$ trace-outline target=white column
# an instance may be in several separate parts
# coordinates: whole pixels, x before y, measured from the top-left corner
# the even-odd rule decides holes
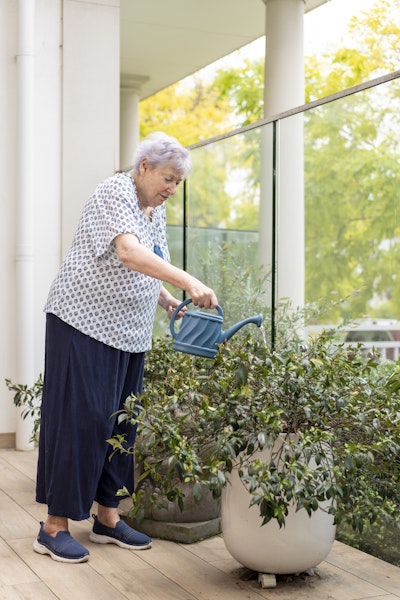
[[[265,73],[266,77],[265,96],[265,116],[274,115],[304,103],[304,0],[266,0],[266,54]]]
[[[62,233],[62,257],[68,251],[84,204],[100,181],[113,174],[119,167],[120,27],[120,15],[119,0],[86,1],[82,0],[63,0],[62,33],[63,37],[62,56],[62,211],[61,219]]]
[[[281,121],[277,129],[278,158],[277,167],[277,240],[275,265],[277,270],[277,298],[289,298],[294,306],[304,305],[304,190],[303,157],[303,118],[301,114]],[[303,34],[304,0],[266,0],[266,52],[265,75],[265,116],[272,116],[300,105],[304,103],[304,43]],[[272,201],[271,130],[264,135],[263,144],[263,163],[267,166],[263,170],[261,184],[260,237],[260,263],[271,265],[271,225],[270,220]]]
[[[35,200],[34,191],[35,186],[34,165],[35,156],[34,143],[34,119],[35,115],[34,104],[34,43],[35,21],[35,0],[18,0],[18,31],[17,68],[18,96],[17,125],[17,223],[15,255],[16,261],[16,301],[17,305],[16,318],[17,361],[16,378],[18,383],[32,385],[34,381],[34,308],[35,304],[34,283],[34,204]],[[31,450],[34,444],[29,441],[33,428],[33,420],[29,417],[23,420],[19,411],[16,428],[16,449],[21,450]]]
[[[140,141],[140,131],[139,110],[140,92],[142,84],[148,80],[148,76],[122,75],[120,85],[120,169],[125,170],[131,167],[134,153]]]

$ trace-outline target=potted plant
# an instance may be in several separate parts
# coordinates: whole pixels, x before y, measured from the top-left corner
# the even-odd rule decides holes
[[[14,393],[13,400],[15,406],[21,409],[21,416],[24,420],[29,417],[33,420],[33,426],[30,441],[36,442],[39,434],[41,405],[43,385],[43,378],[41,373],[31,387],[26,384],[16,384],[12,382],[10,378],[6,378],[5,381],[7,388]]]
[[[362,531],[364,524],[398,520],[399,511],[389,491],[398,481],[398,459],[400,448],[400,368],[392,362],[392,368],[383,370],[375,356],[364,357],[361,347],[349,348],[338,342],[334,331],[327,331],[304,342],[300,333],[304,312],[294,314],[286,304],[280,307],[276,342],[273,349],[257,331],[234,337],[229,344],[223,345],[214,361],[172,352],[168,340],[157,340],[147,360],[145,389],[140,398],[127,398],[126,409],[118,418],[138,423],[140,436],[135,450],[143,465],[142,481],[151,478],[153,490],[146,502],[176,501],[184,507],[184,493],[181,484],[190,483],[194,498],[201,503],[204,486],[217,498],[223,497],[222,516],[224,539],[229,537],[228,531],[224,531],[224,519],[232,484],[236,480],[245,492],[245,507],[257,515],[256,532],[266,534],[265,545],[271,545],[275,554],[277,546],[268,527],[283,535],[291,525],[292,515],[304,515],[307,529],[314,519],[326,521],[328,541],[324,541],[325,553],[329,552],[336,523],[348,523],[355,531]],[[299,570],[280,559],[280,571],[237,554],[228,547],[232,554],[244,565],[259,571],[289,573]],[[240,544],[248,554],[254,545],[254,535],[247,545],[243,536],[250,526],[248,521],[241,529],[237,524],[229,529],[240,531]],[[142,492],[135,496],[131,517],[143,517]],[[110,440],[116,451],[133,451],[123,449],[121,440]],[[299,541],[296,554],[306,553]],[[284,542],[285,555],[290,546]],[[267,555],[258,548],[257,555]]]
[[[140,398],[129,397],[119,418],[140,425],[136,453],[142,468],[130,517],[141,521],[150,507],[168,511],[171,504],[184,510],[189,500],[204,505],[204,497],[211,494],[218,502],[221,497],[225,544],[233,555],[246,566],[260,571],[291,572],[300,570],[285,561],[291,548],[299,556],[305,556],[304,541],[316,522],[323,521],[322,554],[329,551],[336,524],[355,535],[372,526],[376,532],[382,524],[399,525],[400,364],[393,361],[380,362],[375,355],[365,356],[361,345],[350,348],[339,342],[336,331],[327,331],[304,342],[301,334],[305,313],[294,313],[284,304],[278,309],[275,347],[266,343],[270,332],[251,331],[237,336],[221,347],[216,359],[211,361],[172,351],[170,339],[157,339],[147,358],[145,390]],[[8,388],[16,393],[13,401],[35,417],[35,432],[40,424],[40,398],[42,383],[40,378],[31,389],[6,381]],[[275,557],[278,546],[283,546],[284,558],[278,558],[278,566],[258,565],[252,560],[267,559],[270,546]],[[239,544],[245,555],[236,556],[236,541],[230,541],[229,529],[239,534]],[[121,439],[108,440],[116,451],[132,453],[133,449],[125,449]],[[233,488],[240,490],[240,511],[235,501],[227,508]],[[314,566],[319,560],[314,553],[308,566]],[[238,520],[242,511],[245,521],[241,527]],[[299,533],[299,542],[287,537]],[[264,323],[270,323],[270,315],[265,315]],[[235,524],[230,527],[226,512]],[[305,529],[299,531],[298,517]],[[254,547],[256,559],[249,557]],[[249,534],[249,541],[245,542],[244,532]]]

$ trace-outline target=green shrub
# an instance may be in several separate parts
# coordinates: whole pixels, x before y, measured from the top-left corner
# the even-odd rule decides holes
[[[348,348],[336,341],[335,332],[325,332],[304,343],[299,334],[299,315],[286,312],[278,322],[284,325],[277,337],[275,349],[270,348],[257,331],[232,338],[231,342],[220,347],[216,360],[211,361],[172,351],[170,340],[157,340],[147,358],[145,390],[139,398],[129,397],[119,418],[138,423],[139,438],[135,452],[144,465],[143,478],[149,477],[156,482],[157,494],[152,500],[176,499],[183,505],[182,491],[177,482],[192,482],[196,499],[201,500],[202,485],[206,485],[216,497],[220,496],[233,468],[238,468],[243,483],[249,491],[249,504],[258,505],[262,524],[274,519],[283,526],[290,507],[305,509],[310,516],[325,500],[337,523],[348,523],[353,530],[362,532],[367,523],[398,523],[398,499],[392,493],[399,480],[398,459],[400,448],[400,367],[395,364],[380,366],[375,356],[365,357],[360,347]],[[266,446],[271,449],[279,436],[285,436],[285,441],[279,453],[267,464],[258,460],[256,452]],[[122,440],[109,440],[116,451],[122,451]],[[131,516],[141,508],[136,503]]]

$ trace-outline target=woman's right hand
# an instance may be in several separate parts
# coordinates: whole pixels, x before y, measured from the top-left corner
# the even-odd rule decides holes
[[[218,304],[218,300],[216,295],[214,291],[195,278],[191,276],[191,281],[189,286],[186,290],[189,295],[192,299],[193,304],[202,308],[215,308]]]

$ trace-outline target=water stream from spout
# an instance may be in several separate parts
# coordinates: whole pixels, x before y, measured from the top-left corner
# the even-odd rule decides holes
[[[259,328],[261,333],[264,344],[267,348],[267,342],[265,328],[263,324],[261,324]]]

